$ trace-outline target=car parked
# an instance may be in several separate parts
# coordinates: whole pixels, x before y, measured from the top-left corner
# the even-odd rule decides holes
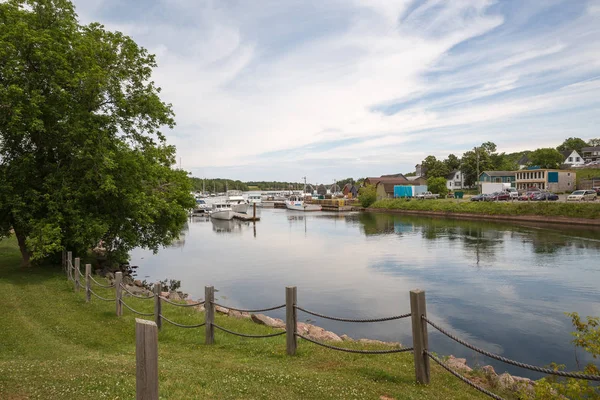
[[[510,200],[510,194],[507,192],[494,192],[485,199],[487,201],[506,201]]]
[[[541,193],[538,191],[529,191],[525,193],[518,198],[519,201],[527,201],[532,200],[532,199],[536,194]]]
[[[470,198],[470,201],[485,201],[485,198],[489,195],[485,194],[479,194]]]
[[[571,194],[567,197],[567,201],[593,201],[597,198],[597,193],[593,190],[576,190]]]
[[[509,188],[505,190],[507,191],[505,192],[509,193],[511,199],[518,199],[519,195],[517,189],[513,188]]]
[[[592,190],[595,190],[597,194],[598,197],[600,197],[600,187],[593,187]]]
[[[559,200],[559,196],[556,194],[548,192],[540,192],[536,194],[535,194],[531,200],[536,201],[555,201]]]

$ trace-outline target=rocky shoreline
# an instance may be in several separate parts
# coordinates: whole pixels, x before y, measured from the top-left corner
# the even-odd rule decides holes
[[[505,391],[517,392],[525,390],[532,395],[536,382],[528,378],[510,375],[507,371],[499,375],[490,364],[475,370],[468,366],[465,358],[458,358],[451,355],[445,359],[445,363],[455,371],[467,376],[472,382],[489,389],[499,389]],[[345,334],[340,335],[315,325],[302,322],[297,322],[298,333],[317,341],[340,342],[352,342],[373,345],[387,346],[397,348],[401,347],[400,342],[388,342],[366,338],[354,339]],[[220,314],[239,319],[247,319],[262,325],[281,330],[285,330],[285,321],[262,314],[242,312],[215,305],[215,311]],[[153,291],[142,281],[133,279],[129,274],[123,277],[123,284],[128,291],[136,295],[149,297],[153,295]],[[203,299],[194,300],[181,291],[163,291],[160,296],[172,301],[180,301],[191,305],[201,301]],[[114,283],[114,274],[110,272],[98,271],[100,276],[104,276],[110,283]],[[199,305],[191,308],[199,312],[205,312],[205,305]],[[125,291],[122,296],[130,296]]]

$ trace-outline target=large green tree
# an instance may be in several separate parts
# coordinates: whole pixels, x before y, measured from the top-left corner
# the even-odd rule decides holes
[[[439,160],[434,156],[430,155],[425,158],[422,162],[422,166],[425,171],[425,175],[427,178],[436,177],[446,177],[450,171],[447,165],[443,161]]]
[[[559,152],[561,152],[569,150],[576,150],[580,154],[583,147],[587,147],[588,144],[583,139],[574,137],[571,137],[566,139],[563,143],[556,148]]]
[[[541,168],[549,168],[553,169],[557,168],[564,162],[564,158],[558,150],[551,148],[541,148],[534,151],[529,154],[530,166],[537,166]]]
[[[463,172],[464,180],[466,186],[473,186],[478,178],[478,172],[480,173],[487,170],[494,170],[497,162],[495,158],[496,152],[496,145],[492,142],[486,142],[472,150],[464,153],[461,159],[461,172]]]
[[[72,4],[67,0],[9,0],[0,4],[0,232],[6,234],[13,228],[21,250],[24,265],[67,248],[80,254],[101,242],[110,255],[123,259],[132,248],[140,246],[156,250],[178,236],[186,218],[186,209],[192,207],[191,186],[186,172],[171,168],[175,161],[175,149],[167,144],[161,129],[174,126],[173,110],[159,98],[159,90],[151,79],[151,72],[156,66],[155,57],[122,33],[106,31],[100,24],[80,25]]]
[[[588,146],[593,147],[600,146],[600,138],[592,138],[594,139],[590,139],[587,143],[587,146],[583,146],[586,147]]]
[[[459,168],[460,166],[460,160],[457,156],[453,154],[449,154],[447,158],[444,161],[444,163],[450,172]]]

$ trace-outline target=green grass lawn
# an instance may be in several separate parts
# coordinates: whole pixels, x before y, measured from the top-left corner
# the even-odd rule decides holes
[[[125,308],[123,317],[116,318],[113,304],[93,299],[91,303],[85,303],[84,292],[76,293],[59,268],[47,266],[21,270],[19,256],[14,239],[0,240],[0,282],[2,326],[0,330],[0,399],[135,399],[135,366],[134,315]],[[216,345],[204,345],[204,329],[179,329],[165,322],[159,340],[160,397],[172,399],[378,399],[382,396],[398,399],[477,399],[485,397],[436,366],[432,370],[432,385],[424,386],[415,384],[412,353],[365,356],[331,351],[300,340],[297,355],[292,357],[285,355],[285,335],[267,339],[243,339],[215,330]],[[217,315],[216,323],[233,330],[252,334],[271,333],[271,329],[248,321]],[[204,316],[199,312],[164,304],[162,313],[176,321],[189,324],[201,322]],[[153,301],[127,298],[125,302],[142,311],[153,312]],[[99,294],[108,297],[113,293],[108,289],[96,289]]]
[[[474,202],[466,200],[461,201],[450,199],[429,200],[383,199],[374,203],[370,208],[379,209],[417,211],[432,211],[456,213],[462,213],[518,216],[522,215],[555,216],[578,218],[596,219],[600,218],[600,202],[575,203],[557,202]]]

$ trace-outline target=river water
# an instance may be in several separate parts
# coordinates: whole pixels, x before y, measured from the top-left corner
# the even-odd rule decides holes
[[[275,209],[262,209],[260,221],[255,224],[237,221],[213,221],[203,218],[190,219],[179,242],[154,254],[139,249],[132,253],[132,264],[139,266],[138,277],[151,281],[168,278],[182,280],[182,290],[196,299],[203,298],[205,285],[215,285],[217,302],[241,308],[261,308],[285,303],[285,286],[298,286],[298,304],[305,308],[329,315],[356,318],[381,317],[410,312],[409,290],[419,288],[426,291],[428,317],[475,345],[513,359],[544,366],[553,361],[565,364],[569,370],[577,367],[571,334],[571,319],[563,313],[575,311],[583,316],[600,314],[600,231],[562,226],[470,221],[368,213],[306,213]],[[410,319],[372,324],[353,324],[326,320],[299,313],[299,319],[354,338],[366,337],[411,345]],[[470,364],[492,364],[498,372],[508,371],[514,374],[536,378],[536,374],[494,362],[465,348],[436,332],[429,327],[430,349],[440,354],[467,357]],[[285,319],[283,309],[266,314]],[[582,363],[589,359],[579,350],[577,355]]]

